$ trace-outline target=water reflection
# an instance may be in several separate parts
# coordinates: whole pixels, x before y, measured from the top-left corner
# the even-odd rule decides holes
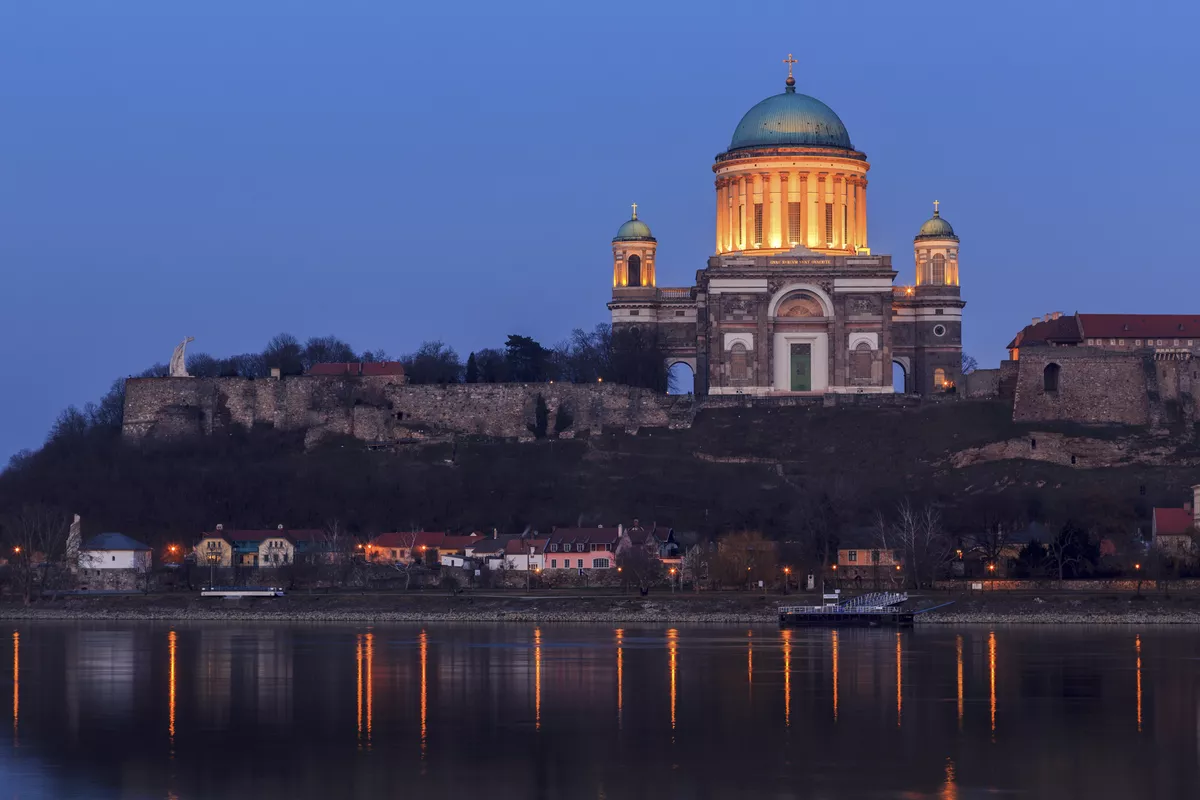
[[[1140,734],[1142,731],[1142,669],[1141,646],[1141,638],[1139,634],[1135,639],[1136,663],[1136,708],[1137,730]]]
[[[959,634],[956,638],[957,685],[957,717],[960,731],[963,725],[964,713],[964,680],[963,657],[963,637]]]
[[[997,709],[996,690],[996,640],[994,630],[989,635],[988,641],[989,663],[990,695],[990,707],[991,731],[994,733],[996,729],[996,713]]]
[[[13,655],[12,663],[13,679],[12,717],[13,721],[13,746],[17,748],[19,741],[19,718],[20,696],[20,632],[14,631],[12,635]]]
[[[1187,632],[1149,630],[1134,636],[1135,682],[1130,687],[1128,631],[1021,630],[986,631],[775,630],[767,628],[599,628],[502,626],[413,627],[143,625],[22,625],[11,635],[13,695],[11,742],[0,748],[0,787],[20,772],[48,782],[78,778],[95,787],[89,793],[58,787],[41,795],[7,791],[4,797],[251,797],[273,800],[360,796],[460,797],[484,787],[493,797],[761,796],[954,798],[962,796],[1187,797],[1199,780],[1200,639]],[[965,722],[965,706],[987,698],[990,715]],[[755,687],[754,704],[736,686],[743,680]],[[1129,695],[1134,695],[1137,726],[1129,726]],[[432,725],[445,746],[429,747]],[[871,768],[845,768],[858,763],[869,752]]]
[[[839,689],[839,634],[837,630],[832,630],[831,635],[832,688],[832,695],[833,717],[834,722],[838,721]]]
[[[782,647],[784,662],[784,695],[785,727],[790,727],[791,685],[791,642],[792,630],[784,628],[781,633],[782,639]]]

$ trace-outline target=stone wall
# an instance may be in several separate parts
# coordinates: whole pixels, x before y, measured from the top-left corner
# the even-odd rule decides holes
[[[977,369],[973,372],[964,375],[962,379],[963,391],[968,398],[990,398],[999,396],[1001,373],[1001,369]]]
[[[1084,347],[1022,348],[1017,367],[1014,407],[1014,421],[1070,421],[1088,424],[1114,424],[1147,425],[1152,423],[1151,400],[1157,389],[1148,357],[1137,353],[1119,353]],[[1059,367],[1058,387],[1056,391],[1044,391],[1045,370],[1051,363]]]
[[[565,404],[573,420],[565,435],[585,430],[598,431],[607,425],[633,430],[643,427],[685,427],[691,424],[693,400],[619,385],[513,384],[406,385],[389,376],[344,377],[336,376],[298,376],[263,380],[240,378],[145,378],[126,381],[124,435],[131,439],[175,439],[186,436],[210,435],[233,426],[248,428],[261,424],[283,431],[304,431],[309,443],[331,434],[347,434],[368,442],[392,443],[453,433],[505,438],[529,438],[538,394],[543,395],[550,412],[549,428],[553,431],[557,410]]]

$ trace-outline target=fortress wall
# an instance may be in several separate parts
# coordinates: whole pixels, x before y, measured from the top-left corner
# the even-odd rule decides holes
[[[978,369],[962,377],[963,391],[968,398],[990,398],[1000,396],[1001,369],[996,369]]]
[[[1153,383],[1153,370],[1147,371],[1148,357],[1142,354],[1113,352],[1083,347],[1023,348],[1018,361],[1013,420],[1037,422],[1065,421],[1089,424],[1115,424],[1148,425],[1153,420],[1151,394],[1158,389]],[[1051,362],[1060,366],[1058,392],[1044,392],[1044,370]]]
[[[344,377],[334,376],[297,376],[274,380],[254,380],[243,378],[133,378],[126,382],[124,435],[129,438],[176,438],[189,435],[210,434],[230,426],[269,425],[280,430],[305,430],[309,442],[331,434],[348,434],[366,441],[393,441],[440,433],[476,434],[508,438],[529,436],[538,394],[543,396],[550,412],[551,431],[558,408],[565,403],[573,419],[571,432],[615,426],[627,429],[670,426],[690,422],[691,400],[619,385],[510,384],[404,385],[391,376]]]

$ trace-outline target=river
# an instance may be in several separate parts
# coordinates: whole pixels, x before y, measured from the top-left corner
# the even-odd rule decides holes
[[[1200,636],[1194,628],[922,627],[915,630],[779,630],[769,627],[635,627],[496,625],[177,624],[21,623],[3,628],[1,680],[11,680],[11,725],[0,725],[0,798],[257,798],[756,798],[1192,798],[1200,796]]]

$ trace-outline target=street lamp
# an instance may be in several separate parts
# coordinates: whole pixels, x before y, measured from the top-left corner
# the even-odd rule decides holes
[[[783,592],[786,595],[788,592],[789,585],[788,587],[790,572],[790,567],[784,566],[783,571],[784,575]]]
[[[676,569],[673,567],[669,569],[669,574],[671,578],[671,582],[672,592],[676,591],[675,590],[675,581]]]
[[[1141,581],[1142,583],[1141,574],[1141,566],[1140,562],[1135,562],[1134,567],[1135,571],[1137,575],[1137,596],[1140,597]]]

